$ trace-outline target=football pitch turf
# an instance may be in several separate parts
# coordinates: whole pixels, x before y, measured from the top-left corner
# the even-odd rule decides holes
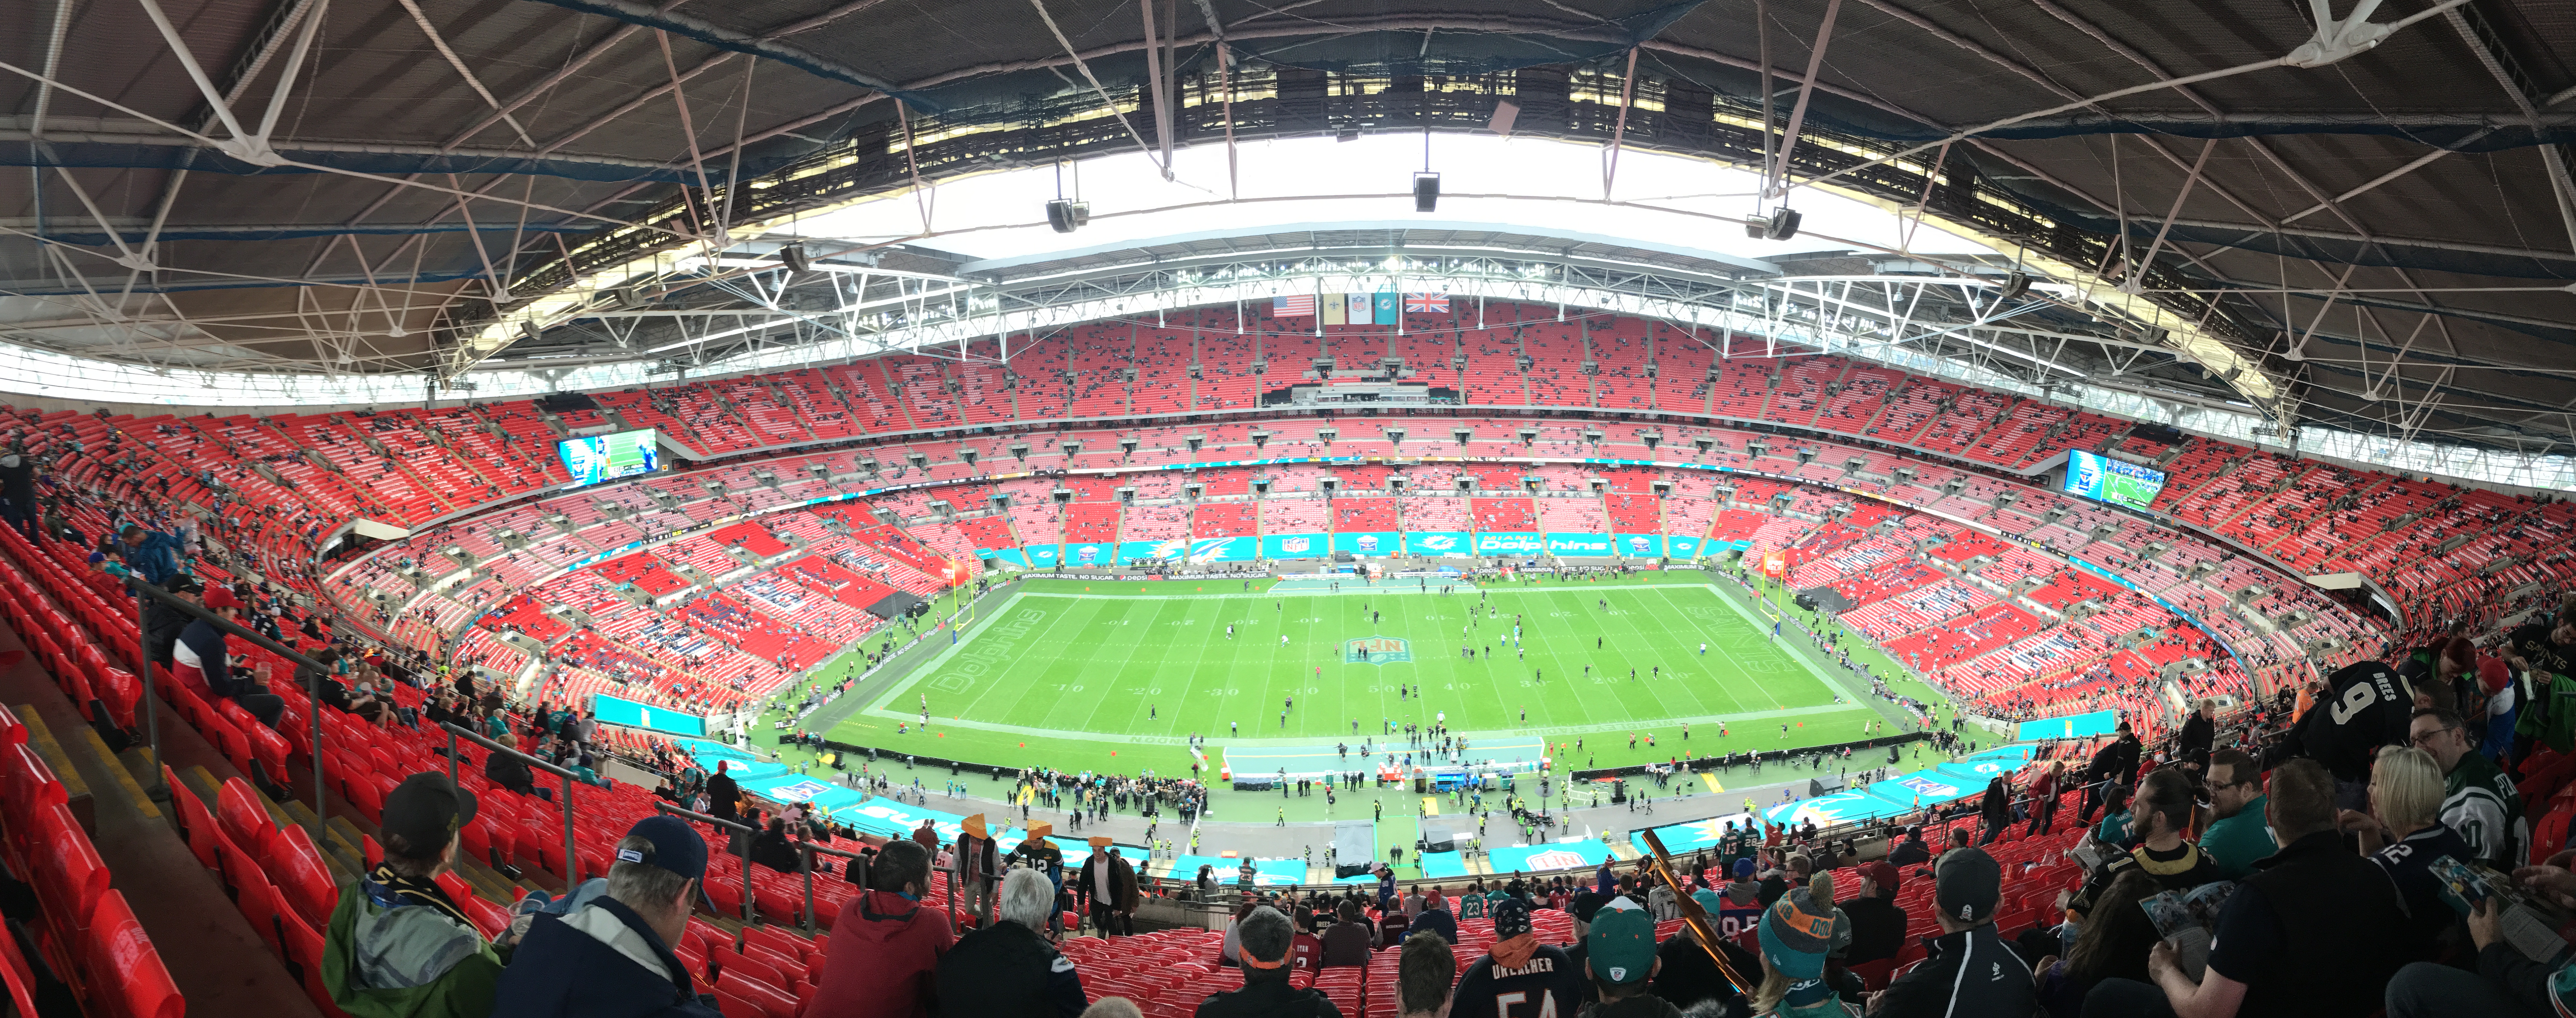
[[[1386,742],[1387,725],[1428,724],[1439,714],[1472,744],[1526,748],[1581,740],[1581,750],[1559,754],[1559,767],[1615,766],[1734,751],[1799,747],[1859,739],[1867,722],[1891,716],[1864,699],[1866,684],[1825,664],[1791,626],[1775,644],[1765,608],[1719,576],[1678,570],[1615,581],[1514,581],[1444,594],[1404,580],[1315,592],[1313,584],[1221,579],[1145,582],[1026,580],[1009,595],[985,601],[957,643],[886,687],[826,730],[832,738],[898,753],[1078,771],[1188,773],[1188,736],[1203,736],[1210,761],[1260,755],[1265,772],[1287,748]]]

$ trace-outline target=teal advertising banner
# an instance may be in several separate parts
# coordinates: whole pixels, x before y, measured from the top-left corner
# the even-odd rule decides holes
[[[1185,538],[1174,538],[1160,541],[1131,541],[1121,542],[1118,547],[1118,561],[1126,563],[1139,563],[1180,560],[1189,550],[1190,542]]]
[[[1439,556],[1466,556],[1471,554],[1473,549],[1473,535],[1465,532],[1406,532],[1404,536],[1405,548],[1408,554]]]
[[[1332,549],[1337,552],[1345,552],[1357,555],[1376,556],[1400,554],[1400,534],[1393,532],[1364,532],[1341,532],[1333,535]]]
[[[1220,538],[1201,538],[1192,540],[1189,545],[1188,562],[1195,563],[1252,561],[1259,556],[1258,538],[1250,536],[1235,536]]]
[[[1062,564],[1073,567],[1104,566],[1116,563],[1118,546],[1113,543],[1068,543],[1063,546]]]
[[[1629,558],[1659,558],[1665,554],[1665,538],[1658,534],[1617,534],[1614,542],[1619,553]]]
[[[1329,535],[1318,533],[1302,534],[1282,534],[1266,535],[1261,538],[1262,557],[1273,560],[1323,557],[1329,551],[1331,544]]]
[[[1497,556],[1541,553],[1545,547],[1543,535],[1535,533],[1477,533],[1475,543],[1475,553],[1480,556]]]
[[[593,698],[593,709],[598,720],[605,723],[691,736],[704,736],[706,732],[703,717],[598,693]]]
[[[1548,554],[1569,557],[1609,557],[1613,555],[1613,540],[1610,535],[1551,532],[1544,535],[1545,549]]]
[[[1026,564],[1032,568],[1043,569],[1057,566],[1059,558],[1059,546],[1054,544],[1030,546],[1023,549]]]

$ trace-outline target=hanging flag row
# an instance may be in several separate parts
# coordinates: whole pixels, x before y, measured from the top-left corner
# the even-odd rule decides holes
[[[1272,314],[1277,317],[1315,316],[1320,311],[1322,325],[1348,325],[1397,324],[1400,314],[1444,314],[1450,311],[1449,295],[1442,293],[1388,293],[1373,293],[1309,295],[1276,297],[1272,302]]]

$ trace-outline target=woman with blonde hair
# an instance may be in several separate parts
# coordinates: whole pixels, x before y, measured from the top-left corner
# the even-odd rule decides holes
[[[2440,881],[2429,869],[2430,862],[2443,856],[2466,861],[2475,857],[2461,837],[2439,819],[2445,795],[2445,776],[2438,762],[2428,751],[2410,746],[2387,745],[2377,751],[2368,787],[2369,814],[2345,810],[2338,815],[2339,827],[2358,836],[2362,851],[2390,875],[2408,915],[2407,933],[2418,957],[2430,960],[2442,935],[2455,925],[2455,914],[2441,898]]]

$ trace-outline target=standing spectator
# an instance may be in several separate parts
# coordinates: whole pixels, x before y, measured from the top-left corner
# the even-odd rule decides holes
[[[1983,833],[1979,844],[1990,844],[2014,822],[2011,802],[2011,788],[2004,775],[1998,775],[1992,779],[1982,798],[1979,810],[1983,825]]]
[[[2181,727],[2178,742],[2179,762],[2185,766],[2197,768],[2205,767],[2212,751],[2215,735],[2214,720],[2218,705],[2215,699],[2204,698],[2197,706],[2197,710],[2186,719]]]
[[[697,993],[687,967],[672,951],[685,931],[707,860],[706,844],[686,822],[670,816],[651,816],[637,822],[617,844],[605,892],[564,917],[537,913],[499,984],[491,1018],[643,1018],[720,1018],[712,997]]]
[[[34,463],[14,448],[0,453],[0,518],[32,542],[38,535],[38,505]]]
[[[936,966],[936,995],[942,1014],[1077,1017],[1087,1004],[1074,963],[1060,954],[1042,935],[1055,904],[1050,882],[1032,870],[1014,869],[999,887],[999,921],[993,921],[959,939]],[[1280,937],[1283,956],[1286,937]]]
[[[2034,981],[2027,963],[1999,937],[1994,920],[2000,898],[2001,870],[1993,858],[1978,848],[1959,848],[1945,853],[1935,865],[1935,917],[1943,934],[1930,942],[1930,956],[1873,998],[1868,1009],[1872,1018],[1924,1018],[1928,1016],[2024,1016],[2038,1010]]]
[[[716,771],[706,782],[706,794],[709,805],[710,815],[722,820],[735,821],[738,817],[740,795],[737,781],[729,775],[729,761],[719,760]]]
[[[1001,875],[1000,860],[997,844],[988,832],[984,815],[979,813],[964,819],[954,850],[954,872],[963,886],[968,912],[977,918],[979,925],[989,925],[994,911],[997,883]],[[1044,916],[1040,916],[1039,929],[1045,929]]]
[[[2064,764],[2063,760],[2053,760],[2028,786],[2030,823],[2029,834],[2033,837],[2044,836],[2052,830],[2059,795],[2062,791]]]
[[[2338,808],[2354,810],[2366,809],[2368,773],[2378,746],[2405,743],[2413,699],[2401,690],[2397,674],[2383,663],[2365,660],[2343,667],[2309,688],[2319,709],[2309,709],[2281,745],[2290,754],[2314,759],[2326,767],[2336,782]]]
[[[2140,746],[2127,720],[2117,724],[2115,738],[2097,751],[2088,766],[2085,775],[2086,786],[2079,811],[2079,822],[2090,826],[2096,809],[2105,801],[2104,796],[2109,786],[2116,785],[2125,787],[2133,785],[2139,766]]]
[[[935,969],[956,940],[945,912],[918,903],[930,885],[929,850],[911,841],[893,841],[878,851],[868,874],[873,887],[844,902],[827,943],[821,981],[805,1018],[922,1018],[937,1011]]]
[[[1456,961],[1449,944],[1434,937],[1419,936],[1408,938],[1401,949],[1398,966],[1397,1002],[1399,1018],[1447,1018],[1453,1012],[1452,987],[1457,978]]]
[[[1455,944],[1458,939],[1455,917],[1450,913],[1448,900],[1443,896],[1433,895],[1426,897],[1423,911],[1410,920],[1408,928],[1411,934],[1417,935],[1424,932],[1432,933],[1448,943]]]
[[[2297,758],[2272,770],[2266,812],[2283,845],[2260,872],[2241,882],[2220,911],[2205,974],[2196,982],[2183,972],[2170,945],[2159,941],[2148,959],[2153,985],[2118,979],[2105,980],[2087,995],[2085,1015],[2107,1017],[2180,1014],[2203,1018],[2288,1014],[2366,1016],[2380,1009],[2389,980],[2406,961],[2403,915],[2397,894],[2375,865],[2343,848],[2335,823],[2338,780],[2319,762]]]
[[[2212,857],[2220,879],[2237,880],[2254,873],[2258,861],[2271,855],[2277,848],[2265,823],[2265,803],[2260,784],[2261,773],[2252,759],[2243,751],[2228,749],[2209,754],[2204,781],[2214,819],[2206,828],[2198,844]]]
[[[1300,1016],[1304,1018],[1341,1018],[1340,1011],[1320,990],[1291,987],[1289,964],[1294,930],[1287,917],[1271,907],[1256,907],[1239,922],[1243,988],[1209,995],[1194,1011],[1195,1018],[1269,1018],[1273,1016]],[[1027,1013],[995,1011],[972,1011],[959,1013],[980,1014]]]
[[[1115,933],[1132,933],[1132,915],[1139,906],[1140,892],[1135,871],[1106,836],[1095,836],[1089,840],[1093,850],[1080,869],[1076,882],[1078,897],[1082,899],[1095,929],[1105,936]]]
[[[457,831],[474,820],[478,805],[473,793],[457,788],[443,773],[412,774],[385,798],[381,814],[384,860],[341,895],[327,927],[321,978],[335,1005],[355,1018],[483,1018],[494,1011],[495,992],[506,962],[501,948],[486,941],[462,909],[435,881],[455,865],[462,846]]]
[[[176,675],[181,684],[206,687],[215,696],[233,700],[264,725],[275,728],[286,704],[282,697],[269,693],[249,672],[237,672],[230,667],[225,632],[203,618],[193,620],[183,630],[173,651]],[[242,605],[229,588],[218,586],[206,593],[203,605],[217,617],[238,623]],[[270,775],[271,780],[280,780],[283,775]]]
[[[1648,991],[1648,983],[1660,968],[1652,916],[1638,904],[1624,897],[1612,897],[1594,915],[1584,941],[1583,967],[1598,1002],[1581,1010],[1583,1018],[1681,1018],[1680,1009]]]
[[[2509,872],[2523,860],[2522,846],[2529,838],[2518,788],[2491,759],[2473,750],[2471,730],[2457,712],[2436,708],[2415,710],[2408,730],[2411,743],[2431,754],[2444,770],[2446,787],[2440,819],[2468,846],[2475,860]]]
[[[1530,908],[1519,900],[1507,900],[1494,910],[1495,941],[1489,952],[1467,966],[1457,985],[1451,1011],[1459,1015],[1522,1018],[1546,1014],[1573,1015],[1582,1000],[1582,980],[1570,955],[1563,948],[1538,943]],[[1418,937],[1407,940],[1407,951]]]
[[[179,541],[169,535],[147,529],[138,524],[127,524],[120,532],[116,549],[128,566],[149,583],[166,588],[173,577],[179,574],[180,564],[178,560]]]
[[[1860,894],[1840,906],[1852,922],[1852,942],[1846,955],[1847,965],[1859,965],[1883,959],[1892,959],[1902,950],[1908,913],[1895,903],[1901,880],[1901,870],[1883,861],[1860,866]]]

